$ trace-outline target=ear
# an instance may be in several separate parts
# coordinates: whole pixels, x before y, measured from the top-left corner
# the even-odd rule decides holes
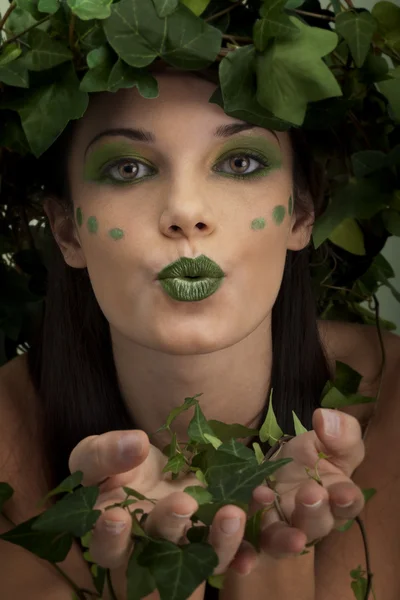
[[[44,202],[44,209],[49,221],[53,235],[64,257],[65,262],[70,266],[74,268],[85,268],[87,264],[73,217],[66,209],[58,199],[51,197],[47,197]]]
[[[315,214],[312,201],[311,196],[307,195],[307,198],[301,201],[301,206],[307,207],[307,210],[296,210],[296,201],[295,204],[295,208],[291,217],[291,223],[288,238],[287,249],[297,251],[304,249],[310,242],[315,218]]]

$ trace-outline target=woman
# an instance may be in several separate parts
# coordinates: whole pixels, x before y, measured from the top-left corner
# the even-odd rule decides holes
[[[330,575],[329,543],[317,558],[317,579],[314,583],[314,552],[298,557],[306,542],[327,535],[335,525],[359,514],[363,504],[361,490],[348,479],[365,455],[357,420],[340,412],[341,435],[329,438],[318,407],[321,391],[337,359],[348,363],[365,376],[360,391],[376,392],[380,358],[374,330],[342,324],[317,324],[309,281],[307,253],[315,214],[320,210],[321,182],[296,134],[269,131],[227,117],[219,106],[207,103],[216,86],[192,74],[168,71],[158,75],[160,96],[150,102],[131,89],[95,96],[85,116],[71,128],[42,163],[48,196],[45,207],[59,249],[50,278],[45,321],[37,343],[25,358],[5,367],[2,378],[8,423],[16,424],[25,410],[36,410],[32,418],[43,438],[35,473],[47,468],[37,491],[38,498],[78,467],[85,472],[85,484],[110,477],[101,487],[103,507],[111,503],[123,481],[135,482],[139,467],[159,476],[161,449],[169,440],[159,433],[150,450],[147,435],[161,427],[169,411],[187,396],[202,392],[201,407],[208,418],[258,427],[265,416],[270,387],[274,387],[274,407],[281,427],[290,434],[292,409],[312,431],[288,443],[285,451],[296,458],[299,465],[281,483],[288,488],[286,514],[293,526],[284,526],[271,511],[264,541],[266,550],[255,569],[252,555],[245,546],[236,554],[243,535],[244,515],[237,507],[224,507],[217,519],[238,518],[238,528],[228,542],[216,530],[212,541],[220,557],[219,572],[234,564],[241,573],[254,569],[251,576],[242,579],[230,569],[224,598],[264,597],[267,585],[272,597],[327,600],[331,591],[319,591]],[[386,335],[387,366],[382,395],[382,416],[370,425],[363,479],[355,478],[360,487],[376,487],[377,466],[368,455],[377,451],[376,437],[387,436],[394,415],[399,339]],[[166,488],[148,527],[179,540],[184,534],[187,516],[197,510],[191,498]],[[118,586],[126,557],[127,529],[116,542],[102,532],[104,515],[96,526],[91,553],[99,563],[114,569]],[[322,471],[330,491],[304,477],[304,465],[324,447],[330,455]],[[115,451],[124,429],[139,429],[135,455],[121,466]],[[332,598],[351,597],[348,571],[357,564],[335,569]],[[376,597],[394,598],[394,578],[388,586],[375,561]],[[89,587],[76,551],[67,568]],[[24,375],[40,400],[29,404],[21,388]],[[255,490],[254,507],[274,499],[266,488]],[[353,411],[364,429],[372,412],[363,406]],[[184,440],[189,416],[183,415],[175,427],[179,439]],[[170,280],[174,277],[205,276],[205,285]],[[348,535],[354,554],[362,552],[361,541]],[[8,506],[8,517],[21,517],[23,508]],[[106,516],[121,519],[121,509],[114,509]],[[204,595],[203,585],[192,595],[196,600]],[[14,475],[15,488],[28,486]],[[171,513],[187,514],[182,521]],[[2,480],[10,481],[11,467]]]

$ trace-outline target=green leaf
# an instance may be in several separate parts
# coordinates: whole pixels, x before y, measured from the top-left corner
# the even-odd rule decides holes
[[[83,478],[83,471],[76,471],[70,475],[60,483],[57,487],[52,490],[43,498],[37,504],[36,508],[41,508],[47,501],[51,497],[58,494],[63,493],[70,493],[74,491],[82,482]]]
[[[244,538],[254,546],[259,553],[260,551],[260,535],[261,529],[262,519],[265,509],[260,509],[251,517],[247,519],[246,524]]]
[[[192,419],[189,424],[187,432],[190,440],[201,443],[209,443],[209,441],[205,438],[204,434],[214,435],[213,431],[209,425],[198,403],[197,403],[195,407],[195,413]]]
[[[204,437],[216,450],[222,443],[222,441],[218,438],[216,436],[206,433],[205,432]]]
[[[14,492],[13,488],[7,483],[5,482],[0,482],[0,514],[1,514],[3,510],[3,506],[12,496]]]
[[[154,4],[157,14],[160,18],[166,17],[173,13],[177,8],[179,4],[179,0],[152,0]]]
[[[260,430],[259,435],[261,442],[268,442],[271,447],[283,436],[283,432],[279,426],[277,422],[275,414],[273,409],[272,396],[272,391],[271,389],[268,411],[264,422]]]
[[[196,525],[191,527],[186,533],[187,538],[190,543],[207,542],[209,534],[209,530],[210,530],[209,526],[200,526]]]
[[[386,228],[392,235],[396,236],[400,236],[400,212],[390,209],[388,209],[382,212],[382,219],[384,224]]]
[[[296,18],[289,16],[290,21],[299,29],[299,34],[291,39],[275,39],[267,49],[256,57],[257,91],[257,98],[258,102],[272,112],[275,116],[297,125],[303,125],[308,102],[314,102],[337,96],[342,96],[342,92],[336,79],[322,58],[334,50],[337,44],[338,37],[334,32],[306,25]],[[267,78],[264,73],[269,73]]]
[[[46,33],[37,29],[33,29],[29,34],[28,42],[32,49],[25,54],[21,59],[22,63],[28,70],[35,71],[40,71],[52,68],[67,61],[71,60],[73,56],[71,51],[63,44],[54,40]]]
[[[357,178],[361,178],[385,167],[386,165],[386,156],[381,150],[365,150],[356,152],[351,155],[351,159],[354,173]]]
[[[99,494],[99,486],[89,486],[80,488],[71,494],[67,495],[40,515],[32,527],[33,529],[41,532],[62,533],[70,533],[76,537],[80,537],[92,529],[101,514],[101,510],[92,510]]]
[[[295,24],[291,21],[289,17],[284,11],[287,0],[275,0],[273,3],[267,2],[261,5],[260,14],[263,18],[256,20],[253,29],[253,39],[255,47],[261,52],[263,52],[272,38],[285,38],[299,35],[298,29]]]
[[[204,11],[210,3],[210,0],[180,0],[181,3],[185,5],[189,9],[197,16],[200,16]]]
[[[201,486],[188,486],[183,491],[193,497],[197,502],[200,505],[211,502],[212,500],[212,496],[206,489]]]
[[[221,47],[222,33],[217,29],[208,24],[202,19],[197,17],[185,6],[181,4],[169,17],[161,18],[157,15],[153,2],[144,3],[139,0],[122,0],[112,6],[112,14],[104,23],[104,30],[110,44],[121,58],[130,65],[136,67],[143,67],[151,63],[158,56],[179,69],[188,69],[195,70],[207,67],[214,61]]]
[[[57,11],[60,7],[60,0],[39,0],[38,7],[39,11],[43,13],[47,13],[52,14],[56,13]]]
[[[394,119],[398,122],[400,122],[400,78],[393,78],[382,81],[375,83],[378,89],[387,99],[389,103],[392,110]]]
[[[0,68],[15,60],[21,55],[22,51],[18,44],[12,43],[5,47],[2,51],[0,55]]]
[[[146,546],[138,558],[138,563],[149,568],[156,582],[160,596],[160,600],[186,600],[202,582],[211,575],[218,564],[218,557],[211,545],[204,543],[193,543],[183,546],[178,546],[168,541],[151,540]]]
[[[351,394],[347,396],[345,395],[332,384],[321,401],[321,407],[328,408],[339,408],[345,406],[375,402],[377,398],[371,397],[367,397],[360,394]]]
[[[66,0],[73,13],[83,20],[98,19],[107,19],[111,13],[111,5],[114,0]]]
[[[253,45],[247,45],[239,48],[224,57],[219,66],[219,77],[221,88],[217,88],[208,101],[221,106],[228,115],[262,127],[283,131],[290,128],[290,124],[278,119],[256,100],[255,71],[254,66],[256,51]]]
[[[383,38],[388,46],[393,48],[396,51],[400,51],[400,43],[398,35],[400,28],[400,8],[396,3],[385,1],[377,2],[372,8],[371,13],[378,23],[379,29],[379,33]]]
[[[263,462],[264,458],[264,454],[259,444],[255,442],[255,443],[252,444],[256,458],[258,464],[260,464]]]
[[[53,83],[24,91],[22,96],[12,100],[7,107],[17,111],[20,115],[23,129],[33,153],[37,158],[51,145],[64,129],[71,119],[78,119],[85,113],[88,103],[88,98],[87,94],[78,90],[79,81],[72,64],[62,65],[58,68]]]
[[[18,8],[29,13],[33,18],[37,21],[41,19],[43,15],[41,15],[38,9],[38,0],[16,0],[15,2]]]
[[[235,440],[231,439],[224,443],[218,448],[219,452],[224,452],[232,455],[236,457],[241,460],[245,461],[250,464],[256,465],[257,461],[255,455],[252,450],[242,443]],[[210,458],[214,463],[216,454],[210,454]]]
[[[233,424],[229,424],[216,420],[209,420],[208,423],[212,429],[216,437],[218,437],[223,442],[227,441],[231,439],[241,439],[254,436],[258,434],[258,430],[249,428],[237,423]]]
[[[294,423],[294,427],[296,436],[300,435],[307,432],[308,431],[302,424],[300,420],[297,416],[293,410],[292,412]]]
[[[208,584],[215,588],[219,589],[223,589],[225,576],[226,576],[226,573],[221,573],[223,574],[211,575],[208,579]]]
[[[173,422],[182,412],[186,411],[193,406],[198,404],[197,398],[203,394],[198,394],[192,397],[185,398],[184,402],[182,405],[175,408],[170,412],[168,416],[165,424],[156,431],[159,432],[166,429],[170,427]]]
[[[336,245],[355,255],[365,255],[366,253],[364,243],[364,237],[362,231],[357,223],[354,219],[346,218],[331,232],[328,239]]]
[[[351,570],[350,575],[355,580],[351,582],[351,587],[354,593],[356,600],[363,600],[366,598],[367,586],[367,580],[365,576],[365,571],[362,570],[360,565],[357,570]]]
[[[138,561],[138,559],[146,546],[141,540],[135,541],[133,550],[130,556],[126,573],[127,579],[127,597],[130,600],[140,600],[153,592],[156,588],[156,582],[149,568],[141,565]]]
[[[28,88],[29,86],[29,80],[28,71],[24,65],[18,60],[4,66],[0,66],[0,81],[8,85],[17,87]]]
[[[334,385],[344,394],[353,394],[357,393],[360,384],[362,379],[362,375],[352,368],[347,364],[340,361],[336,361],[336,368],[335,372]]]
[[[129,487],[123,485],[123,489],[125,493],[129,496],[134,496],[137,500],[144,501],[154,502],[154,500],[149,498],[137,491]]]
[[[200,482],[201,483],[206,486],[208,485],[204,474],[201,470],[202,469],[196,469],[195,474],[196,477]]]
[[[178,474],[186,464],[185,457],[181,454],[176,454],[176,455],[169,459],[162,471],[164,473],[171,472],[175,474]]]
[[[104,44],[99,47],[92,50],[88,53],[86,57],[86,61],[90,69],[93,69],[97,67],[107,63],[111,55],[110,50],[107,45]]]
[[[158,88],[158,83],[157,79],[144,69],[136,69],[128,65],[122,60],[119,58],[111,70],[108,81],[108,88],[112,93],[122,88],[131,88],[136,86],[142,97],[150,99],[158,97],[159,93]]]
[[[69,533],[64,531],[59,534],[36,531],[34,526],[41,517],[41,515],[32,518],[18,525],[11,530],[5,533],[0,535],[0,539],[14,544],[23,547],[37,556],[52,563],[63,562],[67,556],[72,546],[73,540],[73,536]]]
[[[349,11],[345,11],[336,15],[335,23],[337,32],[346,40],[357,67],[359,68],[363,65],[371,44],[373,36],[377,28],[378,24],[370,12],[366,11],[356,13]]]

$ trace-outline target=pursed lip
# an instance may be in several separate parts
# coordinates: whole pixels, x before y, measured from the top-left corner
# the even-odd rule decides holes
[[[194,258],[183,257],[168,265],[159,272],[156,279],[179,278],[187,277],[190,278],[221,278],[225,276],[225,274],[218,264],[213,261],[203,254],[193,259]]]

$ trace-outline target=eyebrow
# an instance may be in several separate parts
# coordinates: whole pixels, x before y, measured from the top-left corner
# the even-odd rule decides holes
[[[97,141],[103,137],[108,136],[121,136],[126,137],[132,140],[150,143],[156,143],[156,137],[152,132],[139,128],[113,128],[98,133],[91,141],[87,147],[85,153],[85,157],[90,147]],[[243,131],[258,129],[262,129],[268,131],[274,135],[280,146],[279,138],[273,130],[259,127],[250,123],[244,122],[238,122],[240,123],[235,123],[218,126],[215,130],[213,136],[219,138],[227,138]]]

